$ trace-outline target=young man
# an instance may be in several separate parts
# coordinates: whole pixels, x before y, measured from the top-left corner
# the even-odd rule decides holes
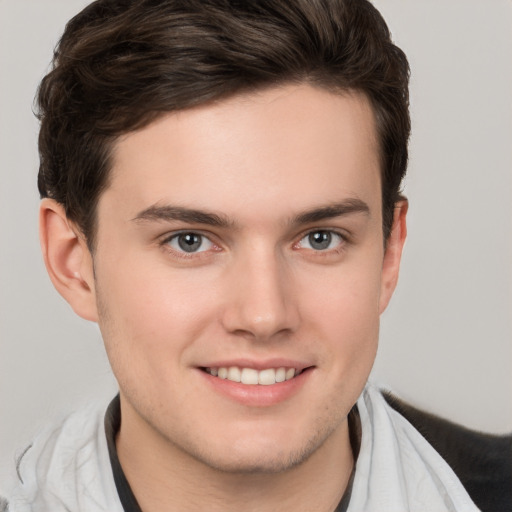
[[[38,185],[42,196],[40,223],[43,254],[52,283],[79,315],[99,324],[120,392],[106,411],[87,411],[70,416],[63,424],[36,439],[18,463],[19,484],[10,496],[10,510],[158,511],[163,510],[352,510],[476,510],[491,503],[488,493],[504,502],[507,474],[499,456],[485,458],[487,481],[475,488],[473,472],[456,475],[451,467],[410,423],[439,430],[441,435],[424,434],[438,447],[462,435],[495,450],[510,448],[508,440],[491,440],[452,427],[393,402],[392,408],[379,391],[366,383],[376,353],[380,313],[385,309],[396,284],[406,229],[407,202],[399,193],[407,162],[408,116],[408,66],[404,54],[391,42],[386,25],[372,5],[363,1],[125,1],[99,0],[69,22],[49,74],[39,89],[41,166]],[[464,467],[468,460],[447,453],[455,469]]]

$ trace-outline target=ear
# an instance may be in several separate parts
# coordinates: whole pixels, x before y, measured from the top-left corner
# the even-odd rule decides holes
[[[84,238],[79,231],[67,218],[63,206],[52,199],[43,199],[40,206],[39,223],[40,239],[43,256],[47,271],[52,282],[56,289],[78,315],[87,320],[97,321],[97,314],[94,283],[93,260]]]
[[[386,308],[396,287],[398,279],[400,265],[402,252],[406,237],[407,232],[406,221],[406,216],[408,209],[408,201],[405,199],[398,201],[395,205],[392,228],[386,245],[386,249],[384,255],[382,272],[381,277],[381,289],[379,309],[379,313],[382,313]]]

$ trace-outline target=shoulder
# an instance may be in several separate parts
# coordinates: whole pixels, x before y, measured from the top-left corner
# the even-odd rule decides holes
[[[56,512],[89,510],[114,512],[120,509],[109,460],[104,428],[105,405],[99,403],[95,403],[79,409],[60,420],[40,430],[31,443],[20,455],[14,469],[14,482],[8,485],[7,497],[9,504],[7,511],[49,510]],[[3,505],[0,499],[0,512]]]
[[[471,430],[457,424],[416,408],[385,392],[383,395],[389,405],[409,421],[437,451],[451,467],[458,477],[477,506],[484,512],[490,511],[512,512],[512,435],[493,435]]]

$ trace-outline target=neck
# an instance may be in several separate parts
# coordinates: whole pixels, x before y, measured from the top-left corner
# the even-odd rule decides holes
[[[207,510],[214,512],[226,512],[243,510],[248,512],[285,511],[333,511],[341,499],[349,481],[354,462],[349,436],[348,423],[346,419],[309,458],[296,466],[277,473],[235,473],[222,471],[206,465],[156,433],[142,421],[127,421],[124,408],[123,419],[116,443],[120,463],[142,510],[156,512],[174,510],[184,511]]]

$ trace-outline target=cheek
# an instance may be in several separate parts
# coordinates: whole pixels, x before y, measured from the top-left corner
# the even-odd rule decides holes
[[[181,354],[194,340],[210,321],[214,311],[214,302],[203,280],[193,274],[184,272],[172,272],[167,266],[126,257],[123,261],[117,261],[115,267],[105,265],[98,269],[96,287],[100,326],[109,356],[114,366],[115,361],[130,359],[130,367],[141,366],[143,361],[154,371],[163,358],[167,360],[179,360]]]
[[[348,398],[347,406],[353,404],[361,393],[373,366],[377,354],[379,331],[378,295],[373,284],[365,290],[362,282],[354,281],[358,286],[340,293],[337,301],[333,300],[324,314],[324,324],[329,326],[329,351],[326,355],[330,358],[325,362],[326,380],[336,396]]]
[[[352,325],[358,325],[379,317],[380,287],[381,270],[377,260],[372,264],[364,264],[365,262],[352,265],[341,266],[336,269],[330,269],[326,272],[314,274],[306,275],[300,293],[305,297],[309,297],[310,308],[315,309],[317,314],[324,318],[324,322],[345,325],[347,329]]]
[[[361,371],[365,368],[372,365],[377,349],[379,326],[380,270],[377,257],[372,264],[364,264],[341,267],[323,278],[317,275],[315,280],[308,282],[307,287],[317,291],[308,294],[303,291],[303,296],[308,297],[306,308],[309,312],[307,316],[311,323],[311,330],[320,334],[322,338],[328,344],[332,359],[328,364],[337,366],[342,373],[353,371],[357,372],[356,367]]]

